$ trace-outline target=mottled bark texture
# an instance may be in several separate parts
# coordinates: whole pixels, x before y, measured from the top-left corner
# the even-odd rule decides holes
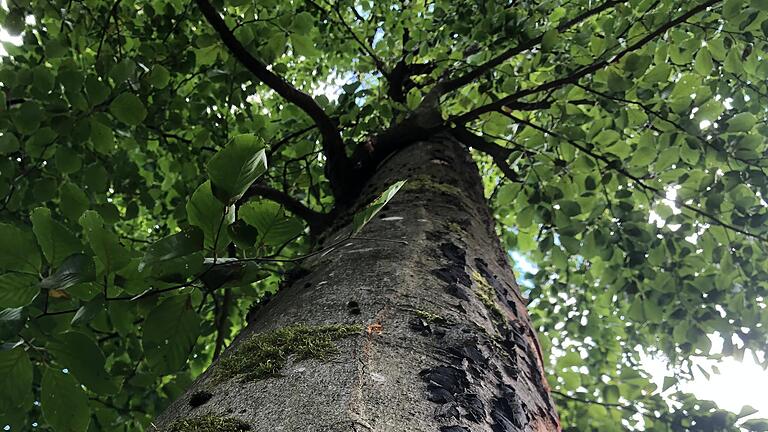
[[[412,431],[435,432],[483,431],[558,431],[560,427],[543,373],[541,352],[507,258],[498,241],[477,170],[465,147],[447,134],[406,147],[385,161],[365,188],[358,204],[363,204],[396,180],[407,179],[408,183],[360,235],[371,238],[407,241],[407,245],[380,241],[351,241],[337,249],[304,262],[305,275],[283,290],[260,311],[222,357],[231,356],[251,336],[299,323],[314,326],[333,324],[361,324],[360,334],[335,340],[339,352],[323,360],[290,360],[281,371],[281,376],[249,381],[238,378],[216,380],[217,362],[154,423],[159,430],[174,430],[174,422],[211,415],[236,419],[256,431]],[[350,228],[341,226],[325,243]]]

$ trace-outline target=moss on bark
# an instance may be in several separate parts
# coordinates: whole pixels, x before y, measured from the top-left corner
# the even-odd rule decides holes
[[[346,325],[336,324],[332,325],[312,326],[302,324],[285,327],[265,333],[257,334],[249,338],[233,354],[221,359],[215,371],[215,380],[219,382],[237,376],[241,376],[243,381],[251,381],[278,376],[280,371],[285,365],[290,356],[297,360],[316,359],[326,359],[338,352],[334,341],[346,337],[362,333],[362,325]]]
[[[238,432],[251,430],[250,426],[241,420],[235,418],[218,416],[211,414],[177,421],[170,426],[167,432]]]

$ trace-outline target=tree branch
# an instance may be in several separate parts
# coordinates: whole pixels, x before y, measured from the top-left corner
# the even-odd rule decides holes
[[[668,30],[684,22],[694,15],[723,0],[708,0],[652,31],[611,58],[604,60],[600,60],[582,68],[568,76],[544,83],[532,88],[524,89],[493,102],[470,111],[464,114],[454,117],[451,121],[457,124],[463,124],[476,118],[485,113],[496,111],[522,98],[538,93],[556,89],[564,85],[576,83],[581,78],[612,64],[619,62],[623,57],[632,52],[641,48],[650,41],[663,34]]]
[[[487,141],[480,136],[475,134],[460,126],[452,129],[451,132],[458,140],[466,145],[484,153],[490,156],[498,167],[510,181],[519,181],[519,176],[511,168],[507,160],[512,152],[512,150]]]
[[[314,123],[313,125],[306,127],[291,133],[285,136],[278,141],[274,144],[270,146],[266,152],[266,155],[268,159],[284,146],[286,144],[292,140],[301,136],[317,127]]]
[[[273,201],[280,204],[292,213],[306,221],[309,225],[311,231],[317,232],[326,226],[330,218],[329,214],[318,212],[308,207],[301,202],[286,193],[262,184],[253,184],[244,195],[241,200],[243,203],[254,196],[258,196]]]
[[[352,172],[351,164],[345,150],[345,146],[338,129],[333,121],[323,110],[311,96],[297,89],[280,76],[269,70],[266,64],[256,58],[245,48],[228,27],[216,9],[206,0],[196,0],[198,6],[208,22],[216,31],[225,45],[236,59],[247,69],[266,85],[290,102],[295,104],[311,117],[316,124],[323,138],[323,148],[326,158],[326,174],[337,199],[344,199],[347,195],[349,181],[346,177]]]

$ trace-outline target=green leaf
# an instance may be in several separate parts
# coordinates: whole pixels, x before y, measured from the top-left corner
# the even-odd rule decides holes
[[[654,299],[644,299],[643,302],[643,312],[645,317],[648,321],[657,323],[662,321],[664,317],[663,314],[663,310]]]
[[[735,114],[728,122],[727,132],[745,132],[751,130],[757,121],[756,117],[752,113],[746,112]]]
[[[79,170],[82,165],[82,160],[79,154],[74,151],[73,150],[63,146],[57,146],[55,158],[56,168],[63,174],[70,174]]]
[[[41,266],[41,257],[32,234],[29,230],[20,228],[6,223],[0,223],[0,268],[4,269],[37,274]]]
[[[714,64],[711,56],[708,49],[705,47],[701,47],[697,53],[694,64],[694,68],[700,75],[708,76],[713,73]]]
[[[352,233],[355,234],[361,231],[364,226],[388,203],[403,186],[406,182],[405,180],[396,182],[391,185],[377,198],[363,209],[354,215],[352,225]]]
[[[256,229],[258,233],[256,241],[256,245],[278,246],[301,234],[304,229],[304,225],[302,221],[294,217],[287,217],[280,205],[274,202],[273,201],[252,201],[247,203],[240,208],[239,214],[243,221]]]
[[[199,227],[190,227],[180,232],[162,239],[149,246],[144,255],[139,265],[139,271],[142,271],[146,266],[161,265],[168,261],[194,253],[203,249],[204,241],[204,233]]]
[[[157,65],[153,67],[152,71],[148,77],[148,82],[154,87],[158,89],[162,89],[166,87],[170,80],[170,72],[163,65]]]
[[[49,290],[65,290],[70,287],[80,283],[95,281],[96,277],[96,271],[94,263],[91,257],[80,253],[76,253],[66,258],[57,269],[55,273],[47,277],[40,283],[40,287]]]
[[[30,135],[38,129],[42,118],[44,117],[42,108],[40,103],[36,101],[27,101],[22,103],[18,109],[12,112],[13,121],[18,131],[24,134]]]
[[[217,199],[213,195],[210,181],[206,181],[194,192],[186,207],[188,219],[190,224],[198,227],[203,231],[205,239],[204,245],[206,249],[212,249],[215,242],[219,251],[224,250],[230,241],[227,232],[226,227],[234,221],[234,207],[226,207]]]
[[[216,62],[218,56],[219,50],[218,45],[212,44],[210,46],[194,50],[196,59],[196,66],[198,67],[210,65]]]
[[[85,87],[89,101],[92,106],[100,104],[109,98],[110,91],[109,87],[105,84],[97,77],[94,75],[89,75],[85,81]]]
[[[314,24],[314,20],[311,14],[307,12],[301,12],[294,16],[291,23],[290,30],[302,34],[306,34],[310,32],[313,28]]]
[[[51,266],[57,266],[67,257],[75,253],[83,252],[83,247],[79,240],[63,225],[52,218],[50,209],[43,207],[38,207],[33,210],[30,216],[30,219],[33,225],[33,231],[46,259]]]
[[[541,47],[544,52],[550,51],[554,48],[557,43],[559,39],[559,32],[555,29],[551,29],[544,33],[542,37]]]
[[[95,318],[99,313],[104,311],[106,307],[103,295],[98,295],[88,301],[79,308],[69,323],[74,327],[87,324]]]
[[[312,38],[301,34],[295,33],[291,33],[290,38],[291,42],[294,52],[298,55],[310,58],[317,56],[319,53],[315,47],[314,42]]]
[[[129,125],[135,126],[141,123],[146,117],[147,113],[146,109],[141,101],[136,95],[129,93],[123,93],[113,100],[109,108],[111,113],[119,120]]]
[[[741,59],[738,54],[736,49],[729,50],[723,65],[726,71],[734,74],[741,75],[744,71]]]
[[[224,149],[218,152],[208,163],[206,167],[212,186],[213,195],[226,205],[232,204],[241,198],[253,182],[267,170],[266,154],[262,140],[253,135],[244,135],[232,140]]]
[[[768,0],[750,0],[750,5],[754,8],[763,12],[768,12]]]
[[[737,417],[738,418],[749,416],[758,412],[760,411],[756,409],[749,405],[744,405],[738,414]]]
[[[742,423],[740,426],[748,431],[753,432],[764,432],[768,431],[768,419],[759,418],[761,419],[750,419]]]
[[[564,371],[559,374],[563,380],[565,389],[570,391],[574,391],[578,389],[581,385],[581,375],[579,372],[569,371]]]
[[[60,208],[65,217],[71,221],[77,221],[90,204],[88,197],[82,189],[76,185],[68,182],[61,185],[60,190]]]
[[[678,379],[674,377],[668,376],[664,378],[663,382],[662,391],[665,391],[678,383]]]
[[[87,431],[90,421],[90,411],[88,405],[88,397],[71,375],[58,370],[46,367],[42,378],[40,404],[45,419],[55,431],[62,432]]]
[[[115,143],[115,138],[113,130],[109,127],[96,120],[92,119],[90,122],[91,134],[91,141],[93,144],[93,148],[98,152],[104,154],[110,154],[114,152],[116,148]]]
[[[104,227],[102,218],[98,213],[92,210],[88,210],[80,217],[79,222],[84,230],[85,236],[89,243],[98,261],[101,265],[105,273],[110,273],[119,270],[127,265],[130,259],[130,253],[120,243],[116,235]]]
[[[20,144],[18,138],[12,133],[7,131],[0,134],[0,154],[9,154],[18,151],[20,148]]]
[[[184,366],[199,334],[199,319],[191,304],[191,300],[188,296],[180,295],[166,299],[149,313],[143,325],[143,345],[150,368],[157,373],[174,373]]]
[[[32,301],[40,292],[39,281],[36,276],[22,273],[7,273],[0,276],[0,308],[13,308],[25,306],[31,303]]]
[[[0,310],[0,342],[7,341],[17,341],[19,333],[24,327],[28,319],[28,314],[26,308],[20,307],[15,308],[8,308]],[[0,410],[0,414],[2,414],[1,408]]]
[[[25,414],[32,408],[33,402],[32,383],[33,385],[33,372],[32,365],[27,354],[22,347],[17,347],[6,351],[0,351],[0,376],[3,377],[0,381],[0,418],[5,419],[15,418],[20,414]]]
[[[106,359],[101,350],[89,336],[79,332],[69,331],[58,335],[50,341],[47,347],[61,367],[66,368],[82,384],[95,393],[100,394],[115,394],[120,390],[115,381],[105,368]]]
[[[558,203],[562,212],[567,216],[572,217],[581,214],[581,207],[577,202],[569,200],[562,200],[558,202]]]
[[[729,19],[727,18],[732,18],[736,16],[740,13],[743,6],[744,0],[726,0],[723,6],[723,17]]]

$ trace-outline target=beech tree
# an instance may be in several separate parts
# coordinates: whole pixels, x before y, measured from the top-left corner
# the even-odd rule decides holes
[[[1,28],[17,38],[0,61],[0,424],[10,431],[558,431],[705,431],[768,430],[768,420],[743,419],[756,411],[750,407],[733,414],[677,389],[702,358],[741,357],[748,350],[765,366],[768,267],[767,152],[768,0],[552,0],[533,2],[522,0],[260,0],[7,0],[0,9]],[[671,364],[661,388],[642,367],[641,358],[657,355]],[[723,352],[711,351],[711,336],[724,338]],[[521,271],[519,259],[539,268],[534,274]]]

